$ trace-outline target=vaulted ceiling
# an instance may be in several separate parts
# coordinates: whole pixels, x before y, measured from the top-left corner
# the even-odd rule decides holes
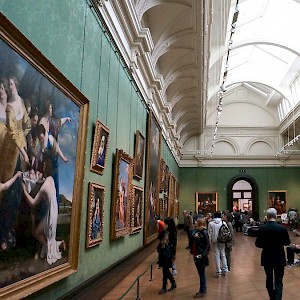
[[[267,156],[270,162],[277,150],[287,138],[286,133],[291,123],[296,122],[300,97],[300,43],[298,37],[300,5],[299,0],[249,0],[126,0],[118,1],[94,0],[132,73],[142,94],[157,117],[162,127],[164,136],[179,164],[183,166],[200,165],[205,159],[209,164],[212,160],[233,159],[256,159]],[[225,70],[227,74],[225,84],[226,90],[223,94],[223,112],[217,120],[218,134],[216,141],[217,151],[214,159],[210,154],[215,128],[218,103]],[[233,16],[238,8],[239,12],[233,35],[231,30]],[[294,119],[289,118],[292,111]]]

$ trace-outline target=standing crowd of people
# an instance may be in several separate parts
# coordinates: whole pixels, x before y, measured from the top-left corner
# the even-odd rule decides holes
[[[214,258],[217,278],[228,275],[231,270],[231,252],[234,245],[235,238],[234,227],[238,233],[245,224],[249,225],[253,220],[248,213],[239,211],[231,212],[227,211],[204,214],[200,212],[197,214],[188,213],[185,209],[183,212],[184,222],[184,231],[186,232],[188,243],[187,248],[193,256],[194,263],[199,276],[199,289],[193,298],[200,298],[205,296],[207,292],[206,277],[205,269],[209,264],[209,253],[211,248]],[[266,216],[264,224],[260,225],[257,234],[255,246],[262,249],[261,260],[261,266],[263,266],[266,276],[266,288],[271,300],[278,300],[282,299],[284,269],[286,265],[294,265],[294,253],[300,253],[300,245],[292,244],[286,227],[278,221],[276,208],[269,208],[266,212]],[[177,272],[175,264],[177,239],[177,232],[174,220],[168,217],[164,222],[158,219],[158,235],[159,243],[157,249],[159,255],[158,260],[159,267],[162,268],[163,276],[163,284],[159,294],[174,290],[177,286],[174,276]],[[169,279],[171,287],[167,290],[167,283]],[[284,246],[286,246],[287,258],[285,253]]]

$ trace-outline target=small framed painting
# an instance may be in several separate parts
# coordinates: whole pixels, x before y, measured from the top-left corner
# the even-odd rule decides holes
[[[90,182],[89,187],[88,201],[87,214],[87,226],[86,247],[88,248],[92,247],[96,245],[100,244],[103,238],[104,211],[105,187],[92,182]]]
[[[136,133],[135,144],[135,149],[134,168],[134,173],[133,175],[136,179],[141,180],[143,176],[144,162],[145,143],[145,139],[144,137],[138,129]]]
[[[143,198],[144,193],[143,189],[137,186],[133,186],[132,193],[131,213],[131,234],[136,233],[140,231],[142,227],[143,214],[142,213],[143,209],[144,196]]]
[[[93,144],[91,162],[90,169],[91,171],[101,175],[103,175],[105,167],[109,143],[109,129],[98,120],[97,119],[96,124],[94,137]]]

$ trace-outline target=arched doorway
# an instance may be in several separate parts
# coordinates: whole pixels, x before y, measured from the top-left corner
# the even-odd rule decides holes
[[[227,204],[228,208],[232,211],[235,206],[243,211],[247,210],[247,212],[251,210],[254,218],[258,217],[259,208],[258,203],[258,188],[256,182],[251,176],[243,174],[245,175],[239,175],[231,179],[227,187]]]

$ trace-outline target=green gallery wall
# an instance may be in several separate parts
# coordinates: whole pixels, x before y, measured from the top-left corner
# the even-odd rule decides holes
[[[287,201],[288,207],[299,207],[300,197],[300,187],[299,183],[300,173],[300,168],[284,167],[258,167],[254,168],[239,167],[241,168],[233,167],[232,168],[226,167],[213,168],[180,168],[180,210],[185,209],[189,211],[195,211],[195,192],[218,192],[218,210],[227,210],[227,186],[231,179],[239,175],[243,176],[244,175],[252,177],[256,183],[258,188],[259,217],[262,218],[267,207],[267,199],[268,191],[273,190],[287,190]],[[246,173],[239,173],[242,169]],[[182,222],[182,218],[180,214],[180,218],[179,222]]]
[[[146,131],[147,111],[140,97],[122,65],[119,57],[103,29],[89,2],[85,0],[74,0],[70,1],[54,0],[43,1],[29,0],[24,1],[10,0],[1,0],[0,5],[0,10],[76,87],[90,100],[85,170],[81,216],[78,272],[42,290],[30,297],[34,299],[57,299],[131,253],[143,246],[143,232],[114,241],[109,241],[111,195],[113,172],[113,158],[117,148],[122,149],[130,155],[134,157],[134,137],[137,129],[146,137]],[[89,249],[85,249],[86,235],[86,224],[88,185],[90,181],[104,185],[106,189],[104,213],[104,231],[103,242],[99,245]],[[110,131],[109,149],[105,172],[103,176],[90,172],[89,168],[91,155],[93,131],[97,118],[108,127]],[[163,158],[169,166],[171,172],[179,179],[179,169],[165,141],[163,139],[161,152]],[[137,186],[144,187],[145,173],[142,181],[133,181]]]

